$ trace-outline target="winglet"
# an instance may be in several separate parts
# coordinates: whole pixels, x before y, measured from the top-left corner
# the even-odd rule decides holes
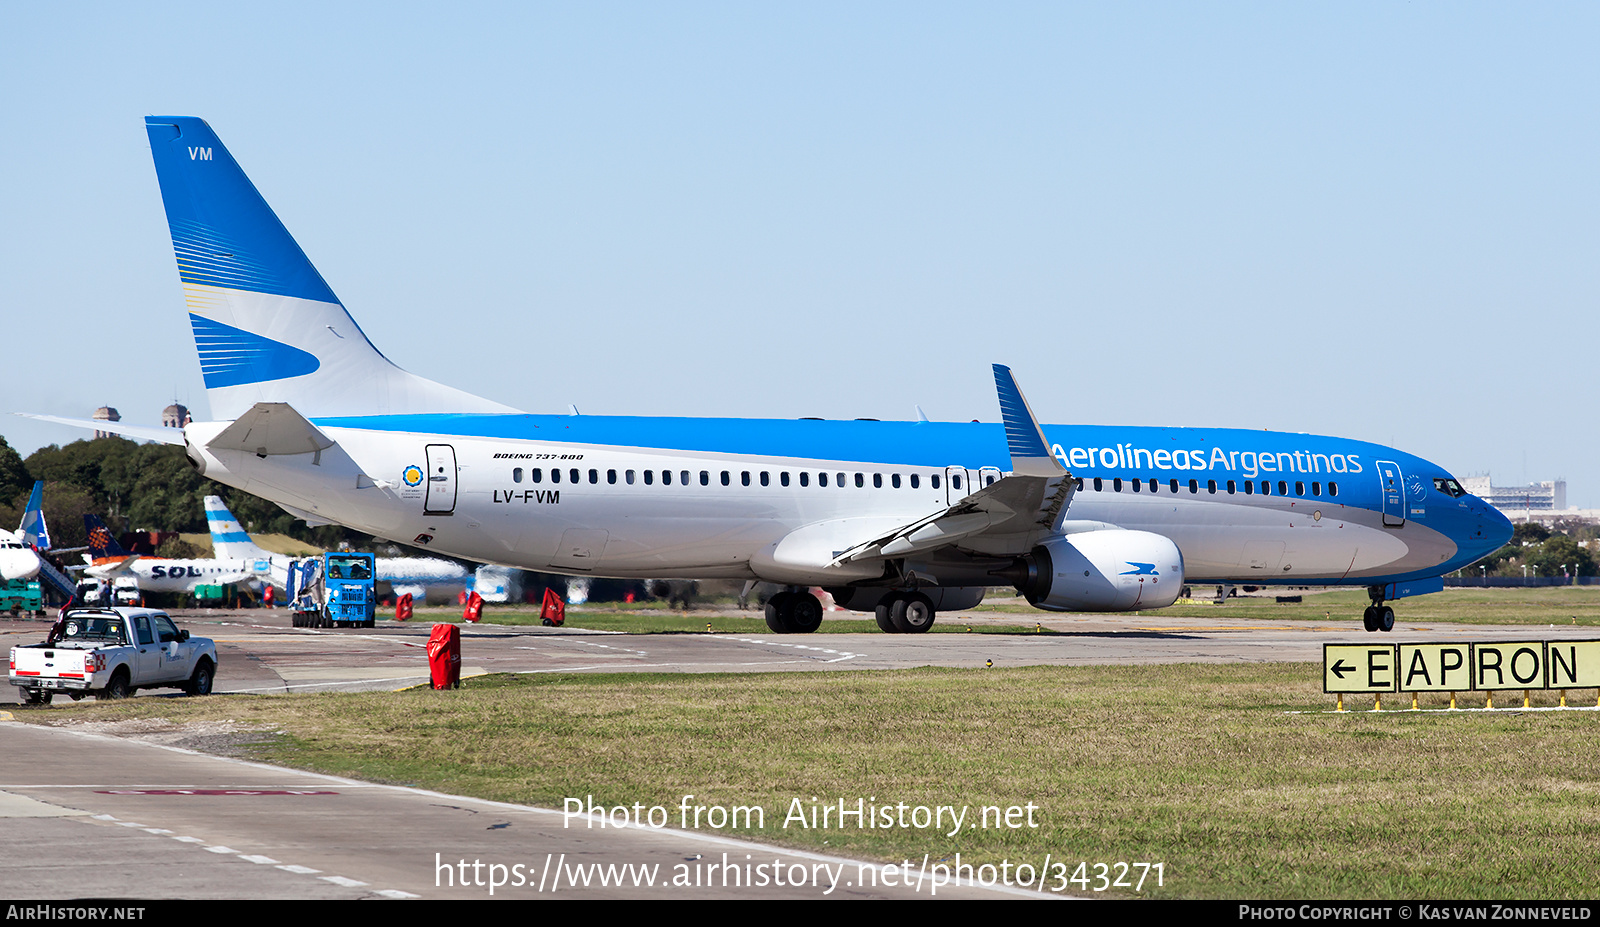
[[[1055,477],[1066,471],[1059,460],[1052,455],[1038,422],[1017,385],[1009,367],[995,363],[993,370],[1013,471],[1016,475]]]

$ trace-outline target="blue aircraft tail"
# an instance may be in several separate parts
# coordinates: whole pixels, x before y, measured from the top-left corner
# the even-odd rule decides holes
[[[22,517],[18,532],[22,537],[23,541],[38,550],[47,552],[52,546],[42,509],[42,499],[43,481],[36,481],[33,487]]]
[[[440,412],[503,412],[516,410],[408,373],[393,365],[373,346],[211,128],[197,117],[146,116],[147,130],[212,414],[215,419],[235,419],[258,402],[287,402],[305,417]]]
[[[88,547],[92,558],[96,561],[130,557],[131,553],[122,547],[110,530],[98,516],[86,512],[83,517],[86,531],[88,535]]]

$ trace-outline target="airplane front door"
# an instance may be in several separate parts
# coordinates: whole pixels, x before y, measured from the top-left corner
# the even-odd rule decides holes
[[[457,468],[453,445],[431,444],[426,446],[427,476],[424,515],[449,515],[453,513],[457,494]]]
[[[1387,527],[1402,527],[1405,521],[1404,496],[1404,483],[1400,468],[1396,463],[1378,460],[1375,464],[1380,479],[1382,498],[1381,504],[1383,525]]]

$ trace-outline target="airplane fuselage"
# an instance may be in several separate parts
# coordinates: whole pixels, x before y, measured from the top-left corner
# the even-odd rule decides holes
[[[774,547],[801,527],[823,525],[823,547],[836,536],[837,548],[941,510],[980,486],[1001,478],[1010,458],[999,424],[643,418],[488,414],[318,418],[314,422],[337,446],[319,454],[261,455],[206,449],[206,474],[324,520],[463,557],[543,571],[616,577],[728,578],[825,585],[871,582],[883,573],[879,563],[833,565],[774,554]],[[1179,545],[1188,582],[1367,585],[1436,576],[1468,564],[1495,548],[1504,518],[1476,497],[1449,492],[1455,481],[1438,465],[1384,446],[1322,436],[1237,430],[1044,425],[1051,451],[1082,484],[1071,504],[1068,524],[1113,526],[1162,534]],[[929,568],[954,584],[984,584],[988,563],[980,539],[961,551],[967,566],[950,561]],[[207,426],[191,426],[191,448],[204,447]]]

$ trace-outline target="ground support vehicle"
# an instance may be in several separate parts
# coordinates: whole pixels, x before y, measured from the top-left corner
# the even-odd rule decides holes
[[[293,561],[290,566],[287,592],[294,627],[374,627],[376,616],[375,556],[369,553],[327,552],[319,557]]]
[[[18,579],[7,581],[0,581],[0,610],[9,611],[15,616],[26,611],[35,617],[43,617],[45,613],[41,583],[36,579]]]
[[[211,639],[191,637],[188,631],[178,629],[164,612],[150,609],[115,607],[77,607],[67,609],[53,626],[45,642],[10,648],[9,683],[19,688],[26,704],[49,704],[55,692],[63,692],[76,700],[90,694],[103,699],[123,699],[141,688],[179,688],[194,696],[211,693],[217,664],[216,647]]]

